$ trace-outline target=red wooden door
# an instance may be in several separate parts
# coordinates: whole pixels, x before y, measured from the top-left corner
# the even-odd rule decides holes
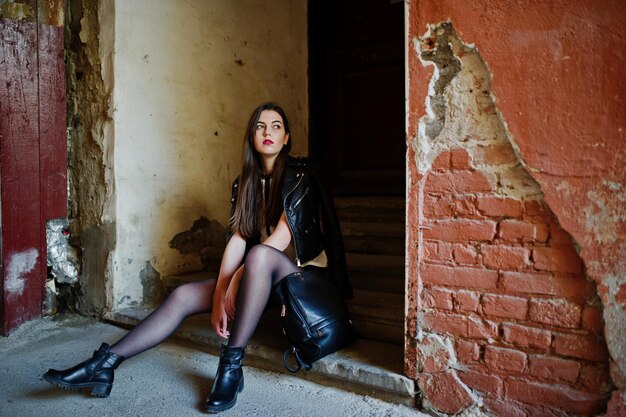
[[[40,316],[45,293],[46,265],[45,223],[48,219],[66,217],[67,202],[66,95],[64,67],[63,26],[59,23],[64,1],[56,2],[52,10],[49,4],[37,8],[37,1],[19,2],[27,12],[0,17],[0,163],[1,249],[0,260],[1,284],[0,303],[1,333],[6,336],[21,323]]]

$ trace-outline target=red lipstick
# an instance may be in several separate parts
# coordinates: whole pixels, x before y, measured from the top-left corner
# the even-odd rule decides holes
[[[271,145],[275,143],[269,139],[265,139],[264,141],[263,139],[263,144],[266,145]]]

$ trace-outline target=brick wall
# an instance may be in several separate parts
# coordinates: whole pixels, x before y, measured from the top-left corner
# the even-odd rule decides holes
[[[607,401],[608,359],[603,333],[602,312],[593,282],[587,278],[570,236],[562,230],[555,218],[542,200],[522,200],[498,196],[484,173],[473,168],[469,155],[463,148],[441,152],[424,179],[422,261],[420,266],[423,288],[421,293],[422,329],[428,333],[435,333],[451,340],[456,361],[450,362],[460,381],[483,398],[485,405],[502,416],[538,415],[559,410],[574,414],[591,415],[600,412]],[[434,377],[425,372],[419,377],[422,387]],[[451,402],[445,389],[439,392],[442,404]],[[431,395],[430,402],[437,404],[438,400]]]
[[[496,0],[418,2],[407,0],[407,147],[407,270],[405,373],[419,381],[423,406],[452,414],[474,407],[495,415],[589,415],[606,411],[605,417],[626,415],[626,273],[625,241],[626,150],[623,138],[623,116],[626,108],[625,79],[617,70],[623,67],[626,39],[622,33],[626,9],[624,1],[594,2],[571,0],[501,2]]]

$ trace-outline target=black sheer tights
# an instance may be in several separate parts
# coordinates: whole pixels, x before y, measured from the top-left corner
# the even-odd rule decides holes
[[[272,247],[261,244],[253,247],[249,252],[245,261],[244,272],[240,282],[236,305],[236,314],[230,334],[228,345],[234,347],[243,347],[247,344],[255,329],[269,299],[272,286],[278,283],[283,278],[291,273],[299,271],[298,267],[283,253]]]
[[[232,325],[229,346],[242,347],[247,344],[256,327],[269,298],[272,286],[279,282],[283,277],[300,269],[283,253],[269,246],[260,244],[252,248],[245,259],[244,273],[241,279],[237,298],[235,319]],[[154,311],[121,339],[110,348],[113,353],[129,358],[155,346],[171,335],[185,318],[195,314],[210,312],[216,281],[211,279],[180,286]]]
[[[210,311],[216,279],[209,279],[202,281],[190,283],[177,287],[162,304],[121,339],[110,348],[113,353],[129,358],[155,346],[172,334],[185,318],[195,314],[206,313]]]

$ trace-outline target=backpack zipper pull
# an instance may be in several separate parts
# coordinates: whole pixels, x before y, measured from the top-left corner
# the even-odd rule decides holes
[[[283,303],[281,310],[281,317],[285,317],[286,313],[286,307]]]

